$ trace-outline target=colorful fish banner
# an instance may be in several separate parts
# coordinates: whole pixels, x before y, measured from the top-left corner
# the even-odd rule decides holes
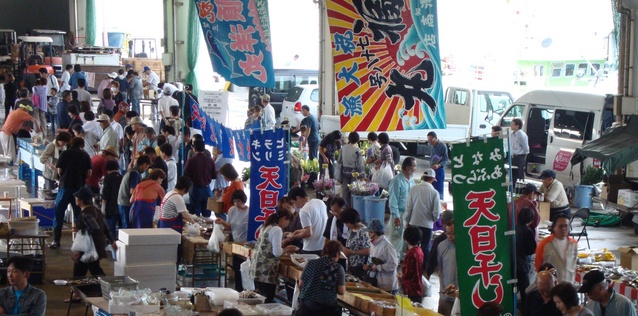
[[[250,87],[248,86],[273,88],[275,83],[274,76],[270,30],[267,0],[194,0],[214,70],[227,80],[239,86]]]
[[[246,162],[250,162],[250,131],[246,130],[233,130],[232,132],[235,140],[236,150],[237,156],[240,161]]]
[[[495,137],[486,140],[452,145],[451,160],[454,207],[454,229],[459,287],[461,300],[461,314],[472,315],[486,302],[495,302],[504,306],[503,315],[513,315],[515,295],[512,284],[507,284],[512,278],[511,236],[506,235],[509,226],[508,214],[506,176],[507,170],[504,165],[503,140]]]
[[[287,193],[287,173],[285,160],[287,150],[286,133],[283,129],[279,128],[274,130],[271,129],[263,131],[256,130],[250,133],[250,154],[251,158],[250,179],[251,184],[248,233],[248,241],[255,240],[258,235],[258,229],[272,213],[276,211],[278,200]]]
[[[359,131],[384,131],[445,128],[444,93],[442,89],[440,60],[438,40],[437,11],[437,0],[399,0],[377,1],[351,0],[326,0],[328,18],[333,47],[333,56],[340,113],[341,129],[346,132]]]
[[[235,145],[234,134],[230,128],[224,127],[222,124],[222,134],[221,132],[222,137],[220,142],[220,148],[222,152],[222,156],[225,158],[235,159]]]

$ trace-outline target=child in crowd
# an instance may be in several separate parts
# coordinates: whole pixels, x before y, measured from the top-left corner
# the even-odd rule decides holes
[[[299,141],[299,149],[303,151],[304,157],[306,159],[307,159],[308,151],[308,145],[307,140],[308,134],[308,130],[307,126],[303,125],[300,126]]]
[[[51,88],[50,93],[51,94],[47,102],[48,104],[48,110],[47,112],[50,122],[51,120],[52,134],[55,135],[55,130],[57,115],[57,105],[60,101],[60,99],[57,94],[58,92],[57,88],[53,87],[55,88]]]
[[[176,161],[173,157],[173,147],[170,143],[166,143],[160,146],[161,156],[167,166],[167,191],[174,190],[177,180],[177,166]]]
[[[107,173],[104,177],[102,192],[102,213],[105,214],[107,226],[112,236],[117,236],[116,231],[116,227],[122,227],[121,221],[119,216],[118,205],[117,201],[119,188],[123,177],[118,171],[119,165],[116,160],[111,160],[106,162],[105,168]]]
[[[409,297],[411,301],[421,303],[423,295],[422,278],[422,274],[424,255],[419,245],[422,237],[422,232],[417,226],[408,226],[405,230],[403,236],[404,240],[408,245],[408,249],[405,256],[402,267],[402,272],[399,278],[401,281],[401,286],[403,293]]]
[[[170,112],[169,125],[173,127],[175,130],[175,135],[179,135],[181,132],[183,124],[183,120],[179,117],[179,107],[174,105],[169,107]]]

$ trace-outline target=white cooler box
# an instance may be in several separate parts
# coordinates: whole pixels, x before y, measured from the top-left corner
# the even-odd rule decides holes
[[[181,244],[181,234],[170,228],[150,228],[146,229],[120,229],[119,232],[118,239],[128,246],[151,245],[177,245]],[[149,261],[153,260],[151,257]]]
[[[137,265],[142,265],[151,263],[156,263],[161,264],[166,263],[170,263],[175,266],[177,259],[177,249],[178,245],[170,244],[172,245],[154,245],[151,247],[143,245],[135,246],[137,245],[127,245],[123,242],[118,240],[116,243],[118,248],[117,251],[117,262],[124,266]]]
[[[166,288],[172,292],[175,288],[177,275],[176,264],[174,263],[155,264],[135,265],[124,265],[119,261],[114,262],[114,276],[128,276],[139,282],[138,288],[149,288],[153,291],[157,291],[161,288]]]

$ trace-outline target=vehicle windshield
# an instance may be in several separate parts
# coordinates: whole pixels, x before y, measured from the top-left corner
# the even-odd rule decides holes
[[[504,112],[506,108],[513,104],[509,95],[497,92],[479,92],[479,103],[481,112],[486,112],[491,109],[496,113],[500,115]]]
[[[301,87],[294,87],[294,88],[290,90],[284,99],[286,101],[288,101],[293,102],[298,100],[301,95],[303,91],[303,88]]]

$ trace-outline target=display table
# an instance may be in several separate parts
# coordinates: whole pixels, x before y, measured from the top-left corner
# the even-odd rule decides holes
[[[46,247],[46,239],[50,236],[45,232],[39,230],[38,234],[32,235],[0,235],[0,239],[5,241],[8,246],[6,252],[6,258],[10,258],[10,252],[18,253],[25,256],[31,252],[41,255],[41,259],[42,271],[32,271],[30,275],[36,275],[41,274],[43,280],[45,279],[46,263],[45,251]],[[17,241],[12,244],[10,243],[13,241]]]
[[[130,314],[108,314],[108,301],[101,297],[88,297],[83,300],[89,306],[90,306],[94,313],[94,315],[114,315],[112,316],[118,315],[127,316]],[[198,312],[197,315],[204,316],[215,316],[223,310],[223,306],[212,306],[213,311],[209,312]]]
[[[184,235],[182,235],[182,262],[193,266],[192,277],[192,284],[195,288],[195,280],[218,280],[218,287],[221,287],[221,253],[218,254],[209,252],[207,248],[208,244],[208,240],[200,236],[193,237]],[[196,272],[199,267],[203,267],[205,265],[217,265],[218,269],[218,272],[216,276],[197,277]]]

